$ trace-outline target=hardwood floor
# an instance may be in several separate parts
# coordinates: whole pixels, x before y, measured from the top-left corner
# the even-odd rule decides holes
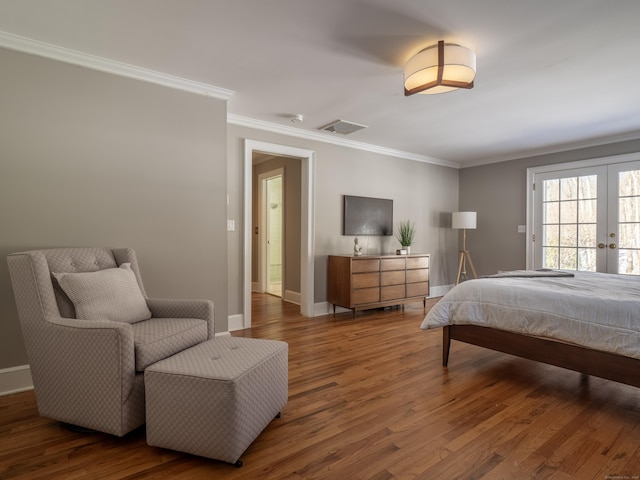
[[[640,477],[640,389],[634,388],[509,356],[453,341],[448,369],[441,366],[441,330],[421,331],[418,327],[424,315],[421,303],[408,305],[403,309],[359,312],[354,321],[350,313],[307,319],[297,314],[298,307],[266,294],[254,297],[253,328],[233,335],[282,340],[289,342],[289,401],[280,418],[273,421],[243,455],[244,466],[239,469],[217,461],[146,446],[143,428],[122,438],[101,434],[76,434],[37,414],[33,391],[0,397],[0,478],[7,479],[372,479],[631,479]]]

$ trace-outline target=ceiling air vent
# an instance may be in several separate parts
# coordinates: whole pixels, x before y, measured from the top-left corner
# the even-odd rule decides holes
[[[358,124],[351,122],[343,120],[338,120],[319,129],[331,133],[338,133],[343,135],[347,135],[362,129],[367,128],[367,126]]]

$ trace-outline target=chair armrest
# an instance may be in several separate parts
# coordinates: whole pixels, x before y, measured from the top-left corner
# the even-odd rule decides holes
[[[165,318],[195,318],[207,321],[208,329],[208,339],[214,338],[214,306],[213,302],[209,300],[191,299],[169,299],[147,298],[147,305],[152,314],[152,317]]]
[[[63,399],[69,395],[81,396],[86,394],[105,403],[112,399],[120,406],[132,392],[135,375],[135,359],[133,331],[130,324],[110,321],[93,321],[72,319],[55,316],[46,316],[43,329],[30,335],[31,342],[29,355],[34,376],[34,385],[42,391],[58,392],[58,397]],[[49,398],[57,398],[54,394]]]

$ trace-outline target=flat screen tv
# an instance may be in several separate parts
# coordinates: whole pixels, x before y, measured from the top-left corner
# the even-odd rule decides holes
[[[393,233],[393,200],[344,195],[344,200],[343,223],[343,235],[360,235],[364,236],[368,235],[391,236]]]

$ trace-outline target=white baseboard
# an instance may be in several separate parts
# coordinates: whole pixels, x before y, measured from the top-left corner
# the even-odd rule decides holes
[[[326,302],[322,302],[314,304],[313,317],[317,316],[332,315],[333,313],[333,304]],[[336,313],[350,312],[351,310],[336,305]]]
[[[30,365],[23,365],[21,366],[12,367],[4,369],[0,369],[0,396],[8,395],[33,389],[33,383],[30,371]]]
[[[333,305],[325,301],[313,304],[313,317],[328,315],[333,314]],[[244,318],[242,314],[230,315],[228,319],[229,332],[244,329]],[[444,295],[453,288],[453,285],[443,285],[441,286],[434,286],[430,288],[430,294],[428,298],[436,298]],[[285,291],[285,296],[283,300],[300,305],[300,294],[297,292]],[[352,310],[337,306],[336,305],[336,313],[350,312]]]
[[[301,296],[299,292],[289,291],[291,290],[285,290],[283,300],[292,303],[299,305],[301,304]]]
[[[439,286],[434,286],[430,288],[430,294],[428,298],[432,298],[444,296],[448,291],[452,289],[454,285],[443,285]]]
[[[229,332],[238,330],[242,330],[245,328],[244,325],[244,315],[242,314],[236,314],[234,315],[230,315],[228,318],[228,330]]]

